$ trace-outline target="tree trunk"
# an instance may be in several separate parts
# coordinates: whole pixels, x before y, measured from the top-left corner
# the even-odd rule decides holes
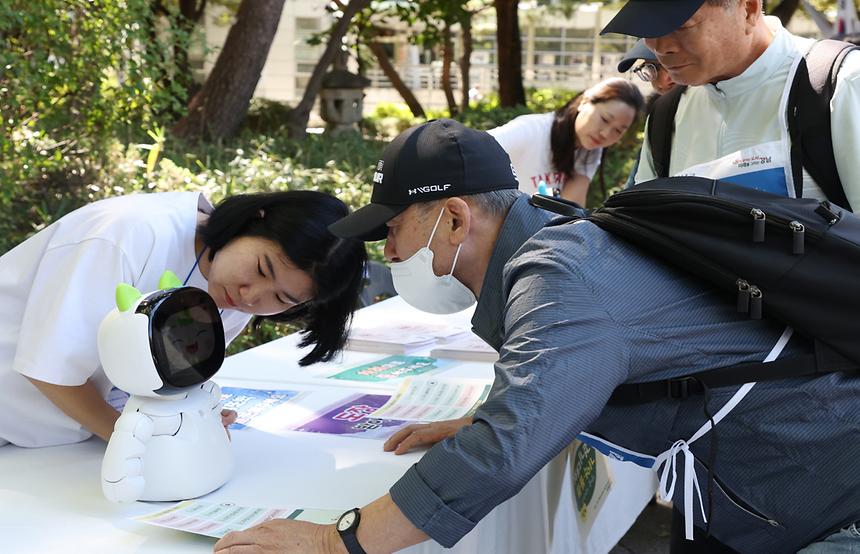
[[[370,0],[351,0],[344,10],[342,16],[333,27],[325,50],[315,67],[299,104],[292,109],[287,119],[288,135],[295,138],[305,138],[307,125],[312,107],[321,87],[322,81],[327,70],[334,60],[342,45],[342,39],[346,32],[353,17],[360,11],[370,5]]]
[[[457,116],[458,111],[458,105],[455,99],[451,83],[451,65],[453,62],[453,45],[451,40],[450,25],[448,22],[444,22],[444,26],[442,34],[443,59],[442,76],[442,86],[446,99],[451,117]]]
[[[464,112],[469,108],[469,101],[470,79],[471,55],[473,48],[473,44],[471,28],[471,15],[468,15],[461,21],[463,54],[461,58],[460,68],[461,76],[461,90],[462,94],[461,101],[461,111]]]
[[[199,137],[218,139],[232,136],[237,132],[245,117],[252,97],[264,66],[279,23],[285,0],[242,0],[237,13],[237,20],[231,28],[223,48],[203,87],[192,99],[189,106],[189,114],[174,126],[173,131],[179,137]]]
[[[522,78],[522,72],[521,43],[518,20],[518,0],[495,0],[497,28],[497,59],[500,105],[504,107],[512,107],[516,105],[525,105],[525,93]]]
[[[777,16],[780,20],[783,26],[783,27],[787,26],[793,15],[800,5],[800,0],[783,0],[769,12],[769,15]]]
[[[368,47],[374,55],[379,65],[386,77],[401,96],[409,108],[414,117],[426,118],[426,115],[419,101],[412,91],[403,81],[396,69],[391,63],[382,44],[373,41],[368,43]]]

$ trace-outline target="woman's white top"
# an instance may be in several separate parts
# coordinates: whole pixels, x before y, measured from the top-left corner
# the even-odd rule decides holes
[[[541,181],[549,188],[561,189],[566,181],[565,175],[555,169],[552,160],[551,142],[550,135],[555,113],[531,114],[519,116],[506,124],[488,131],[495,138],[508,154],[514,167],[519,183],[519,190],[529,194],[537,193]],[[584,175],[591,181],[600,164],[602,152],[602,147],[593,150],[577,149],[575,156],[574,171],[577,175]]]
[[[66,415],[37,390],[24,376],[56,385],[77,386],[91,380],[105,398],[112,387],[100,367],[96,342],[97,330],[102,319],[115,305],[115,287],[121,282],[129,283],[144,293],[156,290],[163,270],[170,269],[183,281],[195,265],[194,239],[199,211],[209,212],[213,208],[199,192],[172,192],[122,196],[95,202],[70,213],[0,257],[0,401],[4,414],[0,419],[0,444],[7,441],[20,446],[35,447],[80,442],[92,435]],[[222,316],[227,342],[238,335],[250,319],[249,315],[233,310],[224,310]],[[186,284],[207,290],[207,282],[196,267]]]

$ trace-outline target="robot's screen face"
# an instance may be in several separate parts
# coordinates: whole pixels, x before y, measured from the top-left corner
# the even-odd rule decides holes
[[[211,297],[202,290],[190,287],[168,290],[149,301],[150,333],[150,342],[155,365],[162,380],[167,386],[181,388],[204,382],[217,372],[223,362],[225,346],[223,325],[217,307]]]

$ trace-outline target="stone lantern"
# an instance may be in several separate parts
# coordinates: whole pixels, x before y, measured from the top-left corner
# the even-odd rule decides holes
[[[320,115],[327,124],[327,132],[335,135],[347,131],[357,131],[356,125],[362,118],[364,90],[371,82],[364,77],[350,72],[344,69],[335,69],[324,76],[320,92]]]

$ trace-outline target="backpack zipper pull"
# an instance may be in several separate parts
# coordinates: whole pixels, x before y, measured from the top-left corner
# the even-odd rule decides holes
[[[793,244],[793,254],[798,255],[804,254],[804,242],[805,228],[803,224],[797,221],[790,221],[789,226],[792,232]]]
[[[822,201],[816,209],[815,212],[817,214],[827,221],[828,225],[832,225],[839,221],[840,216],[832,211],[830,208],[830,203],[827,201]]]
[[[753,219],[753,242],[764,242],[765,236],[766,214],[761,210],[757,208],[754,208],[749,212]]]
[[[736,282],[738,290],[737,303],[737,311],[740,313],[749,313],[750,297],[750,287],[748,282],[742,279],[738,279]]]
[[[762,318],[762,309],[763,293],[758,287],[750,285],[750,319],[759,320]]]

